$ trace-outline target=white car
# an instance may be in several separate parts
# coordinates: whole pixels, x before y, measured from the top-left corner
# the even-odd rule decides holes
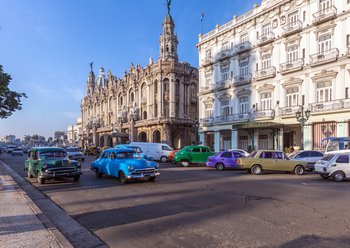
[[[238,149],[229,149],[228,151],[238,152],[238,153],[242,154],[246,157],[250,155],[251,154],[245,151],[246,150]]]
[[[339,153],[337,154],[329,154],[320,160],[315,164],[315,172],[319,173],[320,174],[322,178],[331,178],[338,182],[340,182],[346,179],[346,178],[350,178],[350,153]]]
[[[66,149],[69,159],[74,160],[79,160],[83,161],[85,160],[85,156],[84,153],[82,153],[78,147],[67,147]]]
[[[303,150],[301,151],[296,151],[289,155],[289,158],[292,160],[304,161],[308,163],[306,169],[311,171],[314,170],[314,164],[318,161],[324,157],[324,155],[323,153],[319,151],[309,150]]]
[[[13,150],[12,149],[11,155],[14,156],[23,156],[23,154],[24,154],[22,149],[17,148]]]

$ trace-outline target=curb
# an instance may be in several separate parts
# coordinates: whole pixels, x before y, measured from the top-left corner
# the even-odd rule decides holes
[[[15,182],[15,187],[21,195],[28,203],[31,208],[39,219],[47,229],[54,237],[59,245],[64,248],[83,247],[94,247],[103,248],[108,246],[96,236],[80,224],[60,207],[54,203],[51,199],[44,194],[25,179],[19,175],[0,159],[0,166]],[[46,214],[50,213],[50,217]]]

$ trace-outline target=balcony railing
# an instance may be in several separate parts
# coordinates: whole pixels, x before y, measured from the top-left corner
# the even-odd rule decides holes
[[[266,32],[268,33],[264,33],[258,37],[258,45],[261,46],[273,41],[275,37],[275,34],[272,32]]]
[[[274,67],[270,67],[268,68],[256,71],[255,78],[257,80],[261,80],[269,78],[272,78],[276,76],[276,68]]]
[[[293,106],[289,107],[283,107],[279,108],[279,115],[282,116],[286,116],[295,115],[295,113],[299,110],[299,106]]]
[[[251,43],[249,41],[245,41],[247,42],[244,42],[236,46],[235,45],[236,50],[236,54],[242,53],[250,50],[251,48]]]
[[[275,115],[275,110],[269,109],[271,110],[261,110],[257,111],[252,114],[252,118],[256,120],[261,119],[274,119]]]
[[[309,104],[309,109],[311,110],[311,114],[314,113],[318,112],[333,111],[341,110],[346,109],[350,109],[350,99],[338,99],[340,100],[336,100],[325,102],[313,103]]]
[[[283,35],[286,36],[296,33],[302,30],[302,22],[298,20],[298,21],[287,24],[284,26],[283,27]]]
[[[205,126],[206,125],[212,125],[214,122],[214,118],[212,117],[206,117],[208,118],[204,118],[200,119],[200,124]]]
[[[329,7],[313,14],[313,23],[315,24],[319,24],[335,18],[336,18],[337,14],[337,8],[333,5]]]
[[[232,83],[231,78],[227,78],[229,79],[222,80],[217,82],[216,84],[216,88],[226,88],[230,87]]]
[[[311,66],[315,66],[326,63],[332,62],[337,60],[339,56],[339,50],[336,48],[335,48],[322,52],[316,54],[310,55],[310,62]]]
[[[244,74],[234,77],[234,83],[238,84],[243,83],[247,83],[251,82],[252,76],[252,74],[250,73],[246,73],[248,74]]]
[[[206,57],[206,58],[202,60],[202,66],[206,66],[211,64],[214,63],[214,58],[212,57]]]
[[[230,57],[232,55],[232,51],[229,49],[225,49],[221,51],[217,54],[217,60],[223,60]]]
[[[297,60],[285,62],[285,63],[280,64],[280,72],[282,75],[287,73],[297,71],[302,69],[304,65],[304,60],[302,59],[297,59]]]
[[[200,88],[202,93],[203,92],[214,90],[213,89],[215,88],[215,84],[208,84],[210,85],[203,86]]]

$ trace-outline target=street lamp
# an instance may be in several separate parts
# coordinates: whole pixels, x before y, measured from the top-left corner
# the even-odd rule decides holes
[[[304,109],[303,105],[300,105],[299,108],[299,110],[295,113],[297,121],[300,123],[301,127],[301,150],[304,150],[304,130],[303,130],[306,123],[310,116],[311,111],[307,109],[305,112]]]
[[[199,121],[196,119],[195,119],[192,126],[194,131],[195,137],[194,141],[197,146],[199,142],[198,141],[198,135],[199,125]]]

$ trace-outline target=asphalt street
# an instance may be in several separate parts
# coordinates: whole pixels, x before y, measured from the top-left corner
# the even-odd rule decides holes
[[[204,167],[193,167],[185,168],[167,164],[161,164],[161,175],[153,182],[133,182],[123,185],[117,179],[109,177],[96,178],[93,172],[89,171],[89,165],[94,158],[90,157],[83,164],[83,174],[79,183],[69,179],[50,181],[43,185],[38,184],[35,179],[29,179],[32,184],[87,229],[91,231],[110,247],[350,247],[350,214],[348,210],[350,182],[337,183],[333,181],[323,179],[318,175],[309,172],[302,176],[283,173],[267,173],[257,176],[248,174],[244,171],[229,170],[220,172]],[[1,154],[0,158],[21,176],[27,176],[23,169],[25,157],[14,157]]]

